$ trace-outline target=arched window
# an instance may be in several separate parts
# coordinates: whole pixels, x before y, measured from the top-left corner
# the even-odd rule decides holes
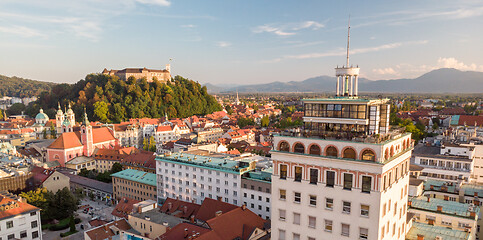
[[[333,146],[329,146],[326,150],[325,156],[326,155],[327,156],[332,156],[336,157],[338,156],[338,152],[337,148]]]
[[[368,149],[366,150],[364,150],[362,154],[362,160],[369,161],[375,161],[375,155],[373,151]]]
[[[311,144],[309,151],[310,151],[309,153],[313,155],[320,155],[321,151],[319,146],[315,144],[313,144],[312,146]]]
[[[389,157],[389,152],[387,148],[386,147],[384,154],[386,160],[389,159],[390,155]]]
[[[354,149],[350,148],[346,148],[343,152],[343,158],[356,159],[356,154]]]
[[[279,151],[282,151],[289,152],[289,149],[290,147],[288,143],[284,141],[283,141],[279,143]]]
[[[296,143],[294,146],[294,152],[299,153],[305,153],[305,149],[304,145],[300,143]]]
[[[391,146],[390,151],[390,157],[394,156],[394,146]]]

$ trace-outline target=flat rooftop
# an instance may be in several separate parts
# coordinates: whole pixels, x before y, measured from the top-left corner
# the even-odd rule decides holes
[[[156,187],[157,185],[156,178],[156,174],[152,173],[145,172],[132,169],[126,169],[124,170],[110,175],[113,177],[115,177],[131,181],[137,182],[142,184],[154,186]]]
[[[172,228],[177,225],[184,222],[188,222],[186,220],[173,216],[163,213],[157,208],[141,213],[135,213],[130,216],[146,220],[157,224],[164,225]]]
[[[452,183],[444,181],[437,180],[431,179],[427,179],[424,184],[424,190],[427,191],[431,191],[431,186],[433,186],[433,191],[445,192],[459,194],[456,188],[457,183]],[[448,189],[445,191],[443,190],[442,188],[446,187]]]
[[[436,226],[423,223],[413,222],[412,226],[407,234],[405,239],[410,240],[417,240],[419,235],[424,236],[424,239],[434,239],[438,236],[442,237],[442,239],[447,240],[471,240],[471,233],[459,230],[454,230],[450,228],[440,226]]]
[[[463,156],[447,155],[440,154],[440,147],[434,146],[425,146],[421,144],[417,146],[416,146],[413,151],[413,156],[428,157],[444,159],[451,160],[464,161],[471,162],[472,160],[467,157]]]
[[[418,209],[427,211],[464,218],[473,219],[470,215],[469,207],[472,207],[470,204],[451,201],[446,201],[442,199],[430,198],[429,202],[427,201],[427,197],[423,196],[413,197],[408,200],[412,202],[410,208],[414,209]],[[476,216],[479,216],[480,211],[479,207],[473,207],[473,211],[476,213]],[[442,212],[437,212],[437,207],[442,205]]]
[[[242,158],[235,159],[229,156],[222,157],[206,156],[196,155],[184,153],[175,153],[168,156],[160,155],[156,156],[156,160],[161,161],[167,162],[180,163],[186,165],[194,165],[199,167],[228,172],[240,174],[249,171],[250,160]]]

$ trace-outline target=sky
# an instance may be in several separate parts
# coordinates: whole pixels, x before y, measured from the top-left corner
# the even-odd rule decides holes
[[[128,67],[144,67],[163,70],[166,64],[171,64],[172,75],[179,75],[199,82],[227,86],[231,85],[297,81],[321,75],[333,76],[335,67],[345,64],[348,19],[351,23],[350,63],[361,67],[361,76],[373,80],[386,79],[413,78],[435,69],[449,67],[467,71],[483,71],[483,0],[373,1],[324,1],[320,0],[288,1],[283,0],[267,1],[133,0],[87,0],[77,1],[55,0],[0,0],[0,74],[46,81],[74,83],[84,78],[87,74],[100,72],[104,69],[122,69]]]

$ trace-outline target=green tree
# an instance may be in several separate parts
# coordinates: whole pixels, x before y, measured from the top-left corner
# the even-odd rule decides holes
[[[48,209],[50,213],[50,215],[59,220],[64,219],[73,215],[76,210],[77,210],[79,201],[69,189],[66,187],[56,192],[49,201]]]
[[[264,127],[268,127],[270,122],[270,119],[268,115],[265,115],[261,120],[261,126]]]
[[[123,170],[123,166],[119,163],[117,162],[115,163],[114,163],[111,169],[111,173],[115,173],[119,172]]]
[[[242,128],[246,126],[253,125],[255,125],[255,123],[253,119],[241,117],[241,118],[238,119],[237,124],[240,128]]]
[[[47,133],[47,129],[43,129],[42,134],[43,132],[43,139],[47,139],[48,135]]]
[[[20,193],[20,195],[18,195],[27,201],[27,203],[28,203],[41,209],[41,215],[42,219],[51,219],[48,209],[49,205],[48,201],[51,197],[49,195],[53,194],[49,192],[44,188],[38,188],[38,189]]]
[[[156,152],[156,144],[155,140],[153,136],[151,136],[149,140],[149,146],[148,150],[152,152]]]
[[[57,134],[56,131],[56,129],[54,125],[51,125],[50,130],[50,134],[52,139],[55,139]]]
[[[7,114],[10,115],[19,115],[26,110],[26,106],[24,104],[20,103],[16,103],[11,106],[11,107],[7,109]]]
[[[229,115],[233,114],[233,110],[230,105],[226,105],[225,107],[225,111],[226,110],[228,115]]]
[[[74,215],[71,215],[69,220],[70,232],[74,232],[76,231],[75,222]]]
[[[106,102],[102,101],[97,101],[99,102],[94,103],[94,115],[96,119],[102,122],[107,122],[108,120],[107,113],[108,115],[108,105]]]

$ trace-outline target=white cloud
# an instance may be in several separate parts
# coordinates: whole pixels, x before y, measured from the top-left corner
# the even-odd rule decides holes
[[[346,55],[346,51],[342,49],[338,51],[333,51],[318,53],[310,53],[295,55],[288,55],[270,60],[263,61],[261,62],[268,63],[279,62],[283,60],[294,59],[306,59],[319,58],[335,56],[342,56]],[[416,45],[425,44],[427,43],[426,39],[421,41],[398,42],[394,43],[386,44],[378,46],[365,48],[357,48],[350,51],[350,54],[359,54],[371,52],[375,52],[385,50],[397,48],[407,45]]]
[[[220,41],[216,43],[216,47],[217,46],[221,48],[223,48],[231,46],[232,44],[228,42],[222,41]]]
[[[454,68],[459,70],[468,71],[483,71],[483,65],[479,65],[479,66],[474,63],[468,64],[463,63],[452,57],[448,58],[439,57],[438,61],[437,68]]]
[[[289,36],[297,34],[297,31],[303,30],[304,29],[317,30],[324,27],[324,24],[314,21],[303,21],[305,22],[290,23],[281,25],[279,24],[267,24],[259,26],[258,26],[252,30],[255,33],[272,33],[279,36]]]
[[[163,6],[170,6],[171,4],[171,2],[167,0],[135,0],[136,2],[144,4],[156,5]]]
[[[181,25],[182,28],[195,28],[196,26],[197,25],[189,24],[187,25]]]
[[[378,69],[373,69],[373,72],[379,75],[394,75],[398,74],[396,72],[393,68],[382,68]]]
[[[19,26],[5,27],[0,26],[0,32],[6,33],[9,34],[13,34],[18,35],[22,37],[42,37],[42,38],[46,37],[46,35],[34,29],[23,26]]]

